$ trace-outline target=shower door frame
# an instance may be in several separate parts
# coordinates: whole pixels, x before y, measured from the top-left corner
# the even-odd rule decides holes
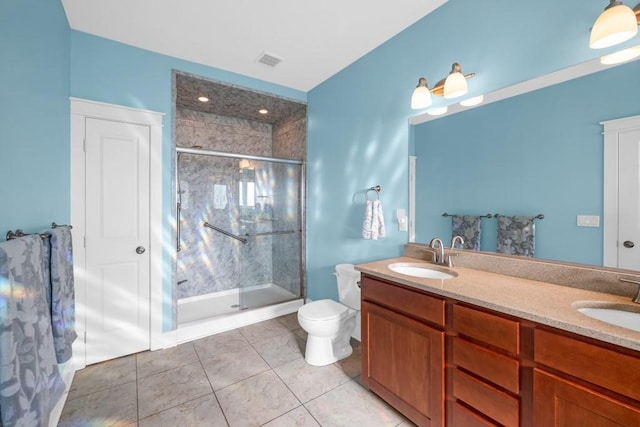
[[[178,163],[178,155],[182,153],[189,154],[238,159],[242,159],[298,165],[300,166],[300,178],[299,187],[300,198],[299,202],[300,216],[300,256],[299,260],[300,282],[300,299],[306,300],[306,232],[306,166],[304,161],[300,160],[260,156],[195,148],[184,147],[176,146],[174,158],[174,183],[175,211],[176,226],[174,235],[175,239],[176,257],[176,262],[180,244],[180,222],[177,191],[179,178]],[[176,306],[177,302],[175,294],[173,297],[173,305]]]

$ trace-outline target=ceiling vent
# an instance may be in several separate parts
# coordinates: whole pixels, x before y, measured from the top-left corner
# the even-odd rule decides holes
[[[266,65],[270,67],[274,67],[278,65],[283,59],[271,53],[267,52],[263,52],[259,57],[256,62]]]

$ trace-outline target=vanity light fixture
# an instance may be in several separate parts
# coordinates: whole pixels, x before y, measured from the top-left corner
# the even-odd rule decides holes
[[[263,115],[264,115],[268,114],[268,110],[264,108],[263,108],[258,111],[258,112]]]
[[[478,96],[466,99],[460,102],[460,105],[465,107],[469,107],[478,105],[482,103],[484,99],[484,95],[480,95]]]
[[[593,49],[599,49],[609,47],[623,42],[637,35],[640,16],[640,14],[636,15],[636,12],[618,0],[610,0],[610,4],[605,9],[597,18],[591,30],[589,47]],[[638,5],[635,9],[638,10]]]
[[[600,59],[601,64],[606,65],[612,65],[622,63],[631,60],[640,56],[640,44],[632,47],[603,56]]]
[[[202,96],[198,97],[198,99],[199,101],[204,103],[209,101],[209,98],[205,96]]]
[[[426,78],[421,77],[416,87],[413,92],[411,100],[411,109],[422,109],[428,107],[432,104],[431,92],[428,88]]]
[[[413,92],[411,100],[411,109],[422,109],[431,106],[432,102],[431,93],[448,99],[462,96],[468,92],[468,88],[466,80],[475,76],[475,73],[463,74],[459,63],[453,63],[451,71],[447,77],[437,82],[433,88],[429,89],[427,83],[427,79],[423,77],[420,78],[416,87]]]
[[[462,73],[461,67],[459,63],[454,63],[451,70],[444,83],[444,98],[450,99],[465,95],[468,91],[468,86],[466,81],[466,77]]]

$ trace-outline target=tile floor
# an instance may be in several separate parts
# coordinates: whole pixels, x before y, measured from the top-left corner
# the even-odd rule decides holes
[[[406,427],[414,425],[359,384],[360,366],[360,344],[355,340],[353,356],[331,365],[316,368],[306,364],[303,358],[306,334],[299,326],[295,313],[163,350],[140,353],[90,366],[77,372],[58,426],[171,426],[232,426],[399,426]]]

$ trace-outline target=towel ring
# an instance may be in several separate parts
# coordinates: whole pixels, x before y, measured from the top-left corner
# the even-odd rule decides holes
[[[373,191],[376,193],[377,199],[378,200],[380,199],[380,195],[379,194],[381,190],[380,184],[375,186],[371,187],[366,191],[366,196],[367,200],[369,200],[368,197],[369,192]]]

